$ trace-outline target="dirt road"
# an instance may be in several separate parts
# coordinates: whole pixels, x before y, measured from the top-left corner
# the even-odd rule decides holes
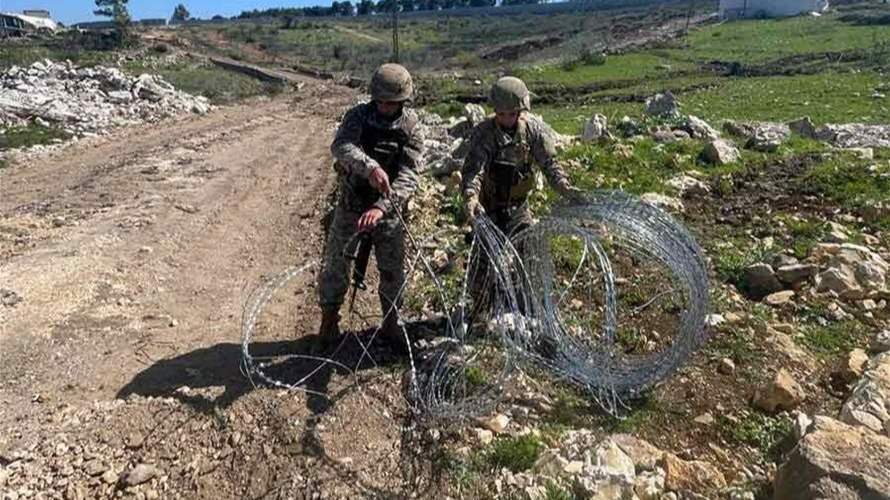
[[[335,180],[327,148],[339,114],[354,98],[349,90],[314,82],[298,93],[217,110],[205,116],[122,130],[108,137],[85,141],[46,158],[10,167],[0,174],[0,282],[6,305],[0,306],[0,489],[24,499],[43,491],[50,498],[93,498],[120,495],[147,498],[199,497],[216,498],[388,495],[401,487],[385,469],[398,463],[387,459],[399,445],[399,424],[385,412],[375,411],[366,394],[342,390],[330,399],[252,387],[239,370],[241,312],[249,292],[261,279],[294,264],[318,258],[322,250],[322,221]],[[289,350],[317,329],[313,272],[276,297],[258,327],[265,336],[256,349]],[[313,387],[330,394],[352,383],[329,370],[318,375]],[[152,471],[141,485],[129,473],[140,463]],[[398,398],[398,391],[382,390],[380,398]],[[397,384],[395,374],[378,383]]]

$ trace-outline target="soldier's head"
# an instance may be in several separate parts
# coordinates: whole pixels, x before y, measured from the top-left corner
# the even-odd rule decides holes
[[[513,128],[522,112],[530,110],[530,92],[523,81],[515,77],[508,76],[498,79],[492,87],[489,98],[491,104],[495,110],[495,119],[499,126],[506,128]]]
[[[400,64],[388,63],[381,66],[375,71],[371,79],[370,88],[371,97],[375,101],[378,113],[386,117],[396,116],[401,110],[405,102],[410,101],[414,95],[413,83],[410,73]]]

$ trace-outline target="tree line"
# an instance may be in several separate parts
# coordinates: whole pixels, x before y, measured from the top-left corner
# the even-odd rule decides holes
[[[354,3],[350,0],[340,1],[334,0],[330,7],[320,6],[315,6],[299,8],[274,8],[259,10],[244,11],[235,18],[242,19],[277,17],[298,17],[343,16],[366,15],[381,13],[423,11],[432,11],[472,7],[492,7],[498,5],[508,6],[513,5],[523,5],[545,3],[545,0],[501,0],[499,4],[497,0],[380,0],[376,2],[372,0],[360,0]]]

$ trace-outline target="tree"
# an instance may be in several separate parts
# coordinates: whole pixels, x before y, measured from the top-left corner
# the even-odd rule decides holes
[[[185,6],[180,3],[175,8],[171,17],[171,23],[183,22],[187,20],[191,17],[189,12]]]
[[[110,17],[115,25],[115,29],[119,43],[124,43],[128,38],[128,30],[131,20],[127,7],[128,0],[94,0],[97,8],[94,12],[95,16]]]
[[[375,3],[371,0],[360,0],[358,4],[357,11],[358,15],[369,15],[375,13]]]
[[[490,7],[495,5],[495,0],[470,0],[469,5],[472,7]]]

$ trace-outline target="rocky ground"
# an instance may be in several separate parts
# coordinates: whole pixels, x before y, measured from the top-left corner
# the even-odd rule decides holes
[[[375,364],[356,364],[362,353],[354,342],[336,358],[356,373],[299,361],[272,364],[271,374],[291,382],[310,376],[301,392],[256,387],[240,372],[240,315],[249,294],[258,283],[291,265],[314,261],[319,257],[334,179],[327,147],[340,113],[357,98],[347,89],[309,80],[299,92],[151,124],[145,123],[84,139],[62,150],[22,158],[3,171],[0,204],[0,336],[4,362],[0,370],[0,485],[3,498],[314,498],[399,497],[640,498],[889,498],[890,413],[890,324],[887,235],[866,222],[885,208],[857,214],[800,192],[800,170],[793,160],[737,174],[733,191],[721,189],[720,179],[682,171],[670,182],[678,197],[652,192],[643,196],[680,216],[697,235],[716,269],[725,225],[750,236],[751,248],[771,248],[729,283],[714,276],[710,343],[643,401],[631,401],[623,421],[608,417],[572,390],[531,369],[510,378],[496,411],[477,420],[427,427],[414,425],[401,390],[406,364],[375,344],[370,348]],[[614,126],[595,116],[580,138],[559,137],[561,145],[587,140],[611,151],[631,151],[640,138],[708,143],[702,162],[733,164],[744,149],[772,150],[794,135],[806,135],[867,156],[886,142],[886,128],[843,125],[815,129],[803,121],[790,124],[729,123],[717,128],[680,112],[670,96],[657,96],[646,107],[659,125],[626,119]],[[412,224],[441,276],[460,266],[462,229],[453,199],[468,130],[484,116],[483,109],[469,105],[459,119],[422,116],[430,161],[421,189],[413,203]],[[261,316],[251,352],[272,357],[315,349],[314,269],[276,292]],[[774,235],[758,230],[778,206],[834,223],[804,255],[792,255],[780,229]],[[423,275],[414,275],[408,309],[412,319],[429,319],[437,314]],[[362,294],[346,328],[360,336],[372,321],[373,294]],[[856,329],[835,356],[826,356],[812,343],[837,330]],[[133,103],[115,102],[116,110],[138,109],[146,86],[122,76]],[[96,88],[81,70],[59,65],[62,84]],[[96,89],[90,100],[105,103],[111,92]],[[183,97],[147,76],[172,98]]]

